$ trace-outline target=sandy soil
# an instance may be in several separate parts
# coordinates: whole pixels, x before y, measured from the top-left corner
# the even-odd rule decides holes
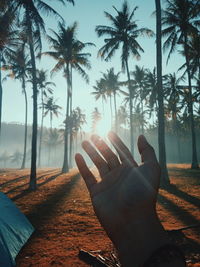
[[[59,169],[40,169],[38,172],[38,189],[35,193],[27,191],[29,175],[29,170],[18,170],[6,169],[0,171],[0,175],[1,183],[0,190],[8,195],[27,216],[34,226],[36,230],[28,242],[17,257],[17,267],[23,267],[76,266],[89,266],[78,258],[79,249],[83,249],[113,260],[113,247],[97,220],[94,214],[86,187],[83,181],[78,174],[76,169],[72,170],[69,174],[65,175],[61,174]],[[198,225],[200,221],[200,191],[199,187],[200,183],[200,171],[194,171],[190,170],[188,165],[180,165],[170,164],[169,169],[172,186],[167,190],[160,190],[157,207],[160,219],[172,238],[185,252],[188,266],[200,267],[200,226],[180,231],[170,231],[189,226]]]

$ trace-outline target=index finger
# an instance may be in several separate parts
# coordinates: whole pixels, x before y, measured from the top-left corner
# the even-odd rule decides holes
[[[89,169],[84,159],[81,154],[77,153],[75,156],[75,160],[80,173],[83,178],[85,182],[89,192],[91,193],[91,190],[92,188],[97,182],[94,176],[90,170]]]

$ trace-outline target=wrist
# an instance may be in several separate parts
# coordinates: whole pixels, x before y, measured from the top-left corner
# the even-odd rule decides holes
[[[141,220],[135,221],[132,223],[127,223],[126,228],[121,230],[118,236],[113,242],[118,252],[119,257],[123,267],[132,267],[134,262],[134,266],[140,266],[150,257],[152,253],[160,247],[166,244],[170,244],[170,241],[167,234],[159,220],[155,212],[147,217]]]

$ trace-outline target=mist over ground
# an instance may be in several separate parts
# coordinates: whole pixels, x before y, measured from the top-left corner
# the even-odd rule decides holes
[[[0,150],[0,168],[20,168],[22,161],[24,142],[24,125],[15,123],[3,123],[2,128]],[[42,143],[41,158],[41,166],[37,167],[54,167],[61,168],[63,163],[64,146],[62,129],[53,128],[54,135],[50,137],[50,128],[44,128],[44,134]],[[192,152],[191,149],[191,137],[188,129],[188,132],[181,132],[178,136],[170,130],[170,125],[167,123],[166,130],[166,145],[167,163],[191,163]],[[79,134],[74,138],[72,152],[72,163],[75,167],[74,154],[77,152],[85,154],[81,146],[81,142],[85,139],[89,139],[91,134],[83,132]],[[154,148],[158,156],[157,131],[157,127],[153,127],[146,130],[144,133],[150,143]],[[26,168],[30,168],[31,152],[31,142],[32,128],[29,124],[28,129],[27,152]],[[119,128],[118,132],[123,141],[129,146],[129,130],[122,127]],[[140,158],[137,149],[137,136],[139,136],[139,130],[136,129],[134,142],[135,146],[135,159],[140,162]],[[197,127],[196,137],[197,135],[197,149],[198,157],[200,157],[200,129]],[[38,145],[39,147],[40,128],[38,131]],[[89,165],[92,165],[91,161],[86,156]]]

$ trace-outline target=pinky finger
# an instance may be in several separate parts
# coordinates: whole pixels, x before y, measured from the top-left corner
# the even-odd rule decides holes
[[[80,173],[83,178],[90,193],[92,188],[97,182],[94,176],[90,170],[89,169],[84,159],[81,154],[76,154],[75,156],[75,160]]]

